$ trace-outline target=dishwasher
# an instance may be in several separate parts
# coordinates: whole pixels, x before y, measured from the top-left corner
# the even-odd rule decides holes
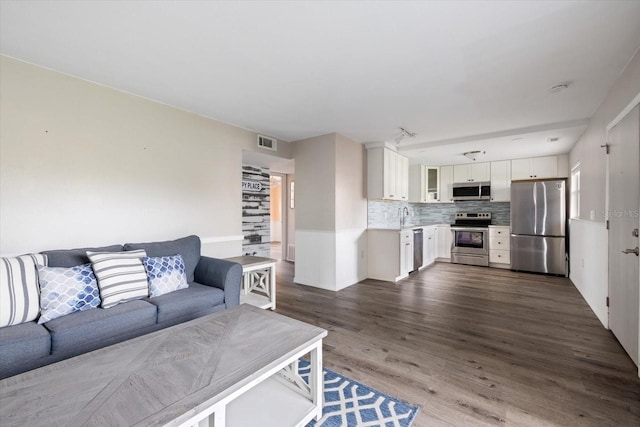
[[[423,228],[418,228],[413,230],[413,256],[414,260],[413,265],[413,272],[418,271],[423,264]]]

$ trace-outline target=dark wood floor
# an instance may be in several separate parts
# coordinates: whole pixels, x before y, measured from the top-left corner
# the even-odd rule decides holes
[[[420,407],[414,426],[469,425],[548,426],[640,426],[640,380],[635,366],[609,331],[605,330],[568,279],[478,267],[438,263],[396,284],[370,279],[336,293],[293,284],[293,264],[279,261],[277,312],[327,329],[329,333],[324,342],[324,363],[327,367]]]

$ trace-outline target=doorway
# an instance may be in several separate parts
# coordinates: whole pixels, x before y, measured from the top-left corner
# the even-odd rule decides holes
[[[281,260],[282,258],[283,224],[283,199],[282,195],[283,191],[283,176],[271,173],[270,178],[270,257],[274,259]]]
[[[607,218],[609,222],[609,327],[620,343],[636,365],[638,366],[640,322],[640,259],[638,255],[640,219],[640,114],[639,95],[629,108],[608,126],[608,186],[609,200],[607,212]]]
[[[242,158],[243,164],[258,168],[267,175],[267,181],[263,187],[269,186],[269,201],[266,207],[261,208],[266,214],[264,220],[269,229],[263,241],[266,242],[264,256],[279,260],[294,261],[295,245],[295,213],[289,189],[293,189],[295,166],[294,160],[254,151],[244,150]]]

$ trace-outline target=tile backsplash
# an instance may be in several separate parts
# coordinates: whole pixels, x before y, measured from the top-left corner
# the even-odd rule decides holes
[[[466,212],[470,213],[481,212],[492,212],[492,224],[497,225],[510,225],[510,202],[467,201],[452,203],[435,204],[413,203],[394,201],[388,201],[368,200],[368,228],[397,228],[400,223],[400,213],[404,207],[408,208],[410,215],[407,219],[407,225],[437,224],[450,224],[454,222],[454,215],[458,212]]]

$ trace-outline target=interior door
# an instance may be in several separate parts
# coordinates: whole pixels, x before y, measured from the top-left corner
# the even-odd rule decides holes
[[[609,206],[608,210],[609,228],[609,327],[636,365],[638,364],[639,338],[639,283],[640,258],[637,254],[639,243],[637,234],[640,203],[640,108],[638,105],[609,131]]]

